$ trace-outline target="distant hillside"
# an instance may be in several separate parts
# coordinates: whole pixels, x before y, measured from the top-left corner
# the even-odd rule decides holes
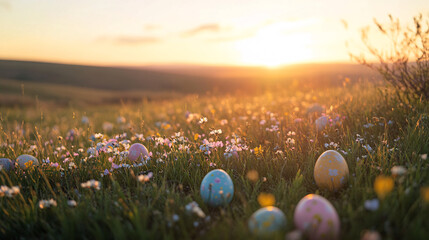
[[[171,91],[187,93],[193,93],[207,91],[213,88],[216,83],[213,79],[169,73],[159,72],[153,70],[133,69],[106,67],[72,65],[49,63],[0,60],[0,78],[20,81],[24,83],[35,82],[65,85],[88,88],[122,91],[134,90],[157,91]]]
[[[164,99],[183,96],[187,94],[224,93],[248,93],[272,89],[276,89],[279,85],[298,86],[300,90],[318,90],[331,86],[341,86],[345,78],[351,79],[351,84],[362,79],[375,79],[376,75],[365,67],[351,64],[307,64],[293,65],[276,69],[269,69],[260,67],[184,66],[109,67],[74,65],[52,63],[0,60],[0,106],[31,106],[41,101],[57,105],[82,104],[100,104],[126,102],[135,102],[143,100]]]
[[[331,82],[335,83],[337,79],[346,77],[351,78],[372,78],[378,76],[367,67],[357,64],[335,63],[307,63],[305,64],[295,64],[276,68],[254,67],[230,66],[206,66],[184,65],[153,65],[141,67],[137,67],[140,69],[160,71],[164,72],[194,76],[215,78],[218,79],[250,79],[254,80],[259,79],[266,79],[274,81],[296,79],[306,81],[314,79],[330,79]]]

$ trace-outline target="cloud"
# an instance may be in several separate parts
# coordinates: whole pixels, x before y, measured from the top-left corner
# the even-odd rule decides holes
[[[157,43],[161,42],[161,39],[156,37],[152,37],[136,36],[118,36],[120,37],[116,37],[115,41],[117,44],[126,45],[133,45],[150,44]]]
[[[120,36],[110,37],[102,36],[104,37],[100,37],[95,41],[100,42],[108,42],[113,44],[122,45],[145,45],[154,44],[162,42],[162,39],[157,37],[143,36]]]
[[[183,35],[181,36],[188,37],[194,36],[203,32],[212,32],[216,33],[220,32],[224,30],[224,28],[218,24],[214,23],[209,23],[211,24],[205,24],[186,31],[181,34]]]
[[[154,24],[145,24],[143,27],[145,31],[149,31],[158,30],[162,28],[162,26]]]
[[[7,9],[7,10],[11,8],[11,5],[9,1],[5,0],[0,0],[0,9],[3,8],[3,9]]]
[[[256,32],[254,31],[250,32],[249,30],[249,32],[235,35],[229,36],[220,37],[208,39],[208,41],[213,42],[224,42],[235,41],[244,39],[249,38],[254,36]]]

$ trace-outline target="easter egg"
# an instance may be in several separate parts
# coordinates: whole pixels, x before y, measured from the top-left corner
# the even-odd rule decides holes
[[[219,169],[216,169],[211,171],[206,175],[202,181],[200,188],[200,194],[204,202],[210,206],[215,207],[222,206],[226,205],[231,202],[234,194],[234,186],[232,181],[229,175],[223,170]]]
[[[317,186],[323,189],[327,189],[333,191],[337,191],[346,184],[349,176],[349,171],[347,163],[341,154],[334,150],[328,150],[321,154],[319,158],[317,159],[314,170],[314,178]]]
[[[0,158],[0,169],[2,170],[9,171],[14,168],[14,164],[13,163],[10,159],[6,158]]]
[[[128,158],[132,161],[143,160],[146,158],[144,157],[149,157],[149,154],[147,148],[143,145],[139,143],[133,143],[129,149],[129,151]]]
[[[89,124],[89,118],[86,116],[82,116],[81,120],[82,124]]]
[[[322,131],[325,128],[328,123],[329,118],[326,116],[322,116],[318,118],[317,118],[315,122],[316,128],[318,131]]]
[[[19,165],[23,170],[27,169],[27,166],[31,164],[33,166],[38,166],[39,164],[38,159],[30,155],[24,154],[22,155],[21,155],[17,158],[17,162]],[[33,163],[28,163],[31,162]]]
[[[286,226],[286,218],[284,214],[281,210],[277,208],[272,206],[268,206],[260,209],[253,213],[251,217],[248,222],[248,226],[251,232],[259,236],[269,236],[276,233],[281,232]]]
[[[318,195],[314,194],[309,194],[299,201],[294,213],[294,222],[296,227],[307,236],[310,240],[329,239],[338,239],[340,231],[340,222],[339,217],[335,209],[329,201],[322,197]]]
[[[322,114],[320,113],[324,112],[324,108],[321,105],[317,104],[313,104],[307,108],[307,114]]]

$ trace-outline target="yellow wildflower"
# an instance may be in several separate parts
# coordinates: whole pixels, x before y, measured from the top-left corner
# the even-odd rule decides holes
[[[194,140],[196,141],[199,137],[199,134],[197,132],[194,136]]]
[[[258,197],[257,199],[261,207],[272,206],[275,204],[275,198],[273,194],[267,193],[261,193]]]
[[[251,181],[255,182],[259,179],[259,175],[257,171],[255,170],[249,170],[251,171],[247,172],[246,177]]]
[[[429,186],[425,186],[427,187],[423,187],[420,189],[421,195],[421,196],[424,202],[429,203]]]
[[[381,175],[377,177],[376,178],[374,184],[374,189],[379,199],[384,199],[386,195],[392,191],[394,186],[394,182],[393,178],[386,176]]]
[[[254,148],[254,151],[255,155],[262,155],[263,151],[261,145],[259,145],[259,147]]]

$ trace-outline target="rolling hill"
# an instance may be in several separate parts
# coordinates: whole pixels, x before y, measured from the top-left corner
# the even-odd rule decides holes
[[[62,64],[54,63],[4,60],[0,60],[0,106],[11,106],[34,105],[36,101],[49,102],[58,105],[67,105],[71,103],[88,104],[98,104],[141,101],[143,99],[163,99],[179,97],[188,94],[224,93],[249,92],[262,91],[275,88],[279,85],[290,84],[292,80],[300,82],[299,87],[312,90],[342,84],[345,78],[350,78],[352,83],[362,79],[374,79],[376,75],[360,65],[348,64],[305,64],[293,65],[275,69],[270,69],[259,67],[209,66],[180,65],[132,67],[108,67]]]

